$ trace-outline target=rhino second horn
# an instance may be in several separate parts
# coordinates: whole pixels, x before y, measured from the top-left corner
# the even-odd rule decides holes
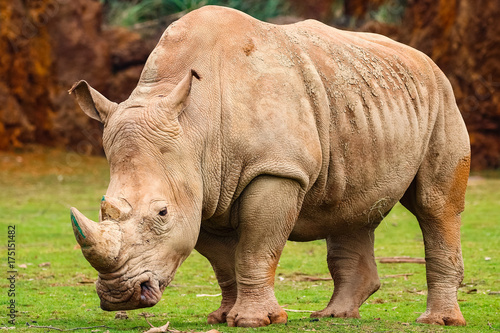
[[[103,196],[101,203],[101,220],[106,221],[106,220],[119,221],[124,220],[130,217],[132,209],[130,205],[125,199],[121,198],[115,198],[107,196]]]
[[[119,257],[122,241],[122,232],[118,223],[109,221],[97,223],[87,218],[75,208],[71,208],[71,217],[74,233],[77,241],[80,245],[83,254],[89,263],[97,270],[102,273],[111,272],[118,266]]]

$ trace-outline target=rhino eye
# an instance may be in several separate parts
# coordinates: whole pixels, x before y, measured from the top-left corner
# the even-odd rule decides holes
[[[163,208],[159,211],[159,215],[162,216],[166,216],[168,212],[167,213],[167,208]]]

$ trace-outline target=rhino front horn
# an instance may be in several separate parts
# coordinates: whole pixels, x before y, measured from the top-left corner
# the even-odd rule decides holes
[[[98,224],[91,220],[86,217],[75,208],[71,208],[71,219],[74,233],[77,241],[83,249],[84,248],[89,247],[95,244],[95,236],[98,232]]]
[[[111,271],[118,265],[119,254],[122,241],[122,232],[118,223],[109,221],[97,223],[87,218],[75,208],[71,208],[71,217],[73,229],[77,242],[80,244],[82,252],[85,257],[94,268],[103,273]]]

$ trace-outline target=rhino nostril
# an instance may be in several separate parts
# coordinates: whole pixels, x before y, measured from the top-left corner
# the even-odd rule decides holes
[[[147,299],[151,299],[154,295],[153,296],[153,291],[149,281],[145,281],[140,284],[141,290],[141,299],[142,301],[146,301]]]

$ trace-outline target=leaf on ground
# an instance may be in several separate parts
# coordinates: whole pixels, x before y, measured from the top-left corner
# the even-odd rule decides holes
[[[49,262],[43,262],[45,263],[41,263],[37,266],[40,267],[50,267],[51,265],[51,263]]]
[[[26,264],[19,264],[18,267],[21,268],[25,268],[26,270],[27,266]]]
[[[169,329],[169,326],[170,322],[167,322],[165,325],[158,327],[153,326],[149,321],[145,315],[145,319],[147,322],[151,327],[149,330],[142,332],[145,333],[188,333],[186,332],[173,329]],[[212,329],[206,332],[194,332],[197,333],[222,333],[214,329]]]
[[[387,302],[387,301],[381,298],[375,298],[377,299],[373,299],[371,302],[374,304],[383,304]]]
[[[168,329],[170,322],[167,322],[165,325],[158,327],[153,326],[147,319],[147,317],[145,317],[145,318],[147,322],[151,327],[149,330],[142,332],[145,333],[163,333],[170,332]]]

